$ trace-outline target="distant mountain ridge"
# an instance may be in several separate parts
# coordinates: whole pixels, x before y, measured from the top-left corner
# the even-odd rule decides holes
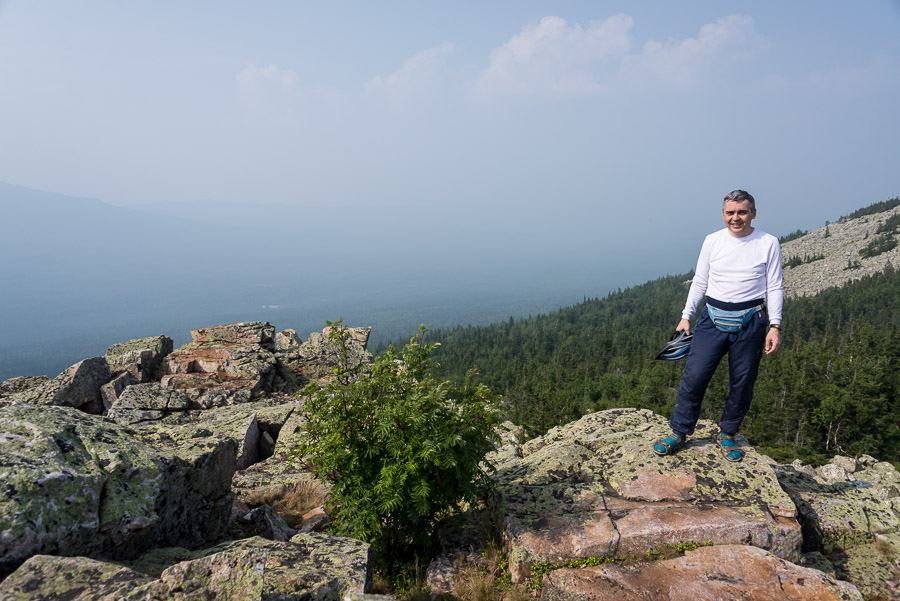
[[[895,267],[900,267],[900,244],[885,252],[867,258],[860,251],[881,234],[897,240],[900,229],[888,227],[890,231],[878,232],[879,228],[900,218],[900,199],[895,199],[898,205],[887,210],[854,218],[843,218],[782,244],[782,257],[785,264],[784,273],[785,293],[788,298],[813,295],[832,287],[840,286],[848,282],[883,271],[889,263]],[[790,267],[791,259],[798,261],[814,257],[822,257]]]

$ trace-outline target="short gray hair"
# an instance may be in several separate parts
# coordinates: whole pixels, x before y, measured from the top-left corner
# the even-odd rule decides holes
[[[753,196],[744,190],[737,189],[724,196],[723,207],[726,202],[732,201],[740,203],[745,201],[749,202],[750,208],[751,211],[755,211],[755,200]]]

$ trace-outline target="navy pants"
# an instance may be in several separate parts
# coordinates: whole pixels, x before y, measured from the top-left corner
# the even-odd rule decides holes
[[[693,433],[700,414],[701,404],[710,380],[724,355],[729,353],[730,390],[719,425],[721,431],[727,434],[736,434],[749,409],[765,341],[768,318],[765,309],[756,312],[749,323],[740,332],[728,333],[719,331],[712,321],[704,304],[693,332],[691,347],[687,358],[682,381],[678,391],[670,427],[676,432],[689,435]]]

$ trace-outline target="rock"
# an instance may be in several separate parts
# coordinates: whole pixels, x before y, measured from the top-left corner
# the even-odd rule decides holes
[[[820,478],[826,482],[830,483],[845,482],[849,481],[851,479],[848,473],[844,469],[837,465],[833,464],[825,464],[816,470]]]
[[[248,504],[242,500],[236,498],[233,503],[231,512],[230,517],[230,523],[237,519],[247,514],[251,510]]]
[[[836,456],[832,459],[831,463],[841,469],[847,474],[852,474],[859,469],[859,464],[855,458],[843,456]]]
[[[372,578],[372,557],[370,545],[357,540],[316,533],[295,535],[289,542],[277,542],[255,537],[221,545],[208,551],[227,551],[261,549],[266,551],[263,599],[341,599],[341,593],[363,593],[369,588]]]
[[[900,598],[900,590],[896,587],[900,578],[900,570],[891,558],[900,548],[900,490],[896,487],[900,481],[900,475],[890,463],[861,462],[865,467],[854,472],[851,478],[844,469],[832,464],[813,471],[796,469],[794,465],[777,467],[777,472],[780,483],[797,504],[802,528],[805,552],[818,552],[833,566],[837,577],[853,582],[867,595],[879,595],[889,598]],[[835,472],[842,476],[838,478],[834,477]]]
[[[351,343],[360,346],[365,350],[371,331],[371,327],[356,327],[334,326],[330,326],[323,329],[322,338],[326,339],[335,331],[336,327],[344,327],[349,332]],[[319,336],[315,333],[310,335],[310,339]]]
[[[138,436],[150,444],[161,438],[189,440],[197,436],[215,436],[234,440],[237,445],[236,469],[243,470],[273,454],[275,444],[269,431],[277,436],[296,408],[296,404],[292,401],[284,404],[283,399],[266,399],[241,405],[219,407],[210,409],[199,409],[199,403],[182,391],[164,389],[159,383],[130,385],[108,413],[107,417],[117,423],[136,428]]]
[[[333,369],[338,363],[340,356],[337,346],[327,337],[331,330],[329,326],[321,332],[310,333],[308,340],[297,347],[292,347],[277,353],[282,370],[294,385],[300,387],[312,382],[324,384],[334,378]],[[367,327],[347,327],[350,337],[348,347],[348,360],[351,365],[360,365],[372,363],[373,357],[366,349],[371,328]]]
[[[69,558],[40,555],[32,558],[0,584],[0,597],[5,601],[30,601],[68,599],[93,599],[107,601],[165,601],[173,599],[214,599],[218,601],[300,600],[309,599],[340,601],[342,594],[363,595],[371,580],[371,552],[369,546],[359,541],[323,535],[298,535],[289,542],[276,542],[257,537],[220,545],[200,552],[162,570],[156,578],[126,567],[82,557]],[[173,557],[185,557],[182,548]]]
[[[136,599],[129,594],[139,586],[149,583],[151,579],[124,566],[82,557],[61,557],[46,555],[34,555],[17,570],[0,583],[0,598],[4,601],[55,601],[61,599],[78,599],[104,601],[128,601]]]
[[[200,329],[192,331],[193,342],[183,346],[168,355],[165,366],[166,374],[160,381],[166,388],[183,391],[205,408],[249,401],[271,391],[275,376],[276,361],[274,353],[274,327],[267,323],[249,322]]]
[[[801,535],[795,505],[781,487],[768,459],[745,447],[745,461],[735,464],[724,461],[712,440],[717,428],[711,422],[701,422],[695,435],[675,456],[659,457],[652,453],[650,442],[669,433],[667,421],[647,410],[617,409],[591,414],[522,445],[520,457],[510,453],[498,455],[495,478],[504,514],[505,537],[509,544],[510,568],[514,583],[525,580],[533,563],[556,562],[600,556],[637,555],[668,545],[711,541],[717,545],[747,543],[767,550],[785,559],[800,559]],[[746,440],[738,436],[739,443],[746,447]]]
[[[320,529],[331,521],[323,506],[320,506],[306,513],[302,517],[302,523],[297,532],[302,534],[315,531]]]
[[[305,429],[306,420],[301,411],[293,411],[280,429],[273,456],[236,473],[232,481],[232,489],[239,498],[245,499],[254,494],[261,494],[307,481],[315,480],[311,468],[299,457],[293,454]]]
[[[442,554],[430,562],[426,572],[426,583],[433,598],[441,598],[453,594],[455,581],[458,570],[456,562],[447,555]]]
[[[625,567],[613,563],[575,569],[564,568],[551,571],[543,580],[542,600],[621,601],[716,601],[724,599],[779,601],[838,601],[863,600],[863,596],[852,584],[836,580],[816,570],[798,566],[756,547],[740,545],[725,545],[698,548],[678,558]]]
[[[15,405],[0,408],[0,551],[0,574],[5,574],[32,555],[49,553],[69,556],[130,557],[155,545],[196,547],[225,533],[232,500],[229,484],[234,470],[235,442],[208,436],[182,441],[161,438],[154,449],[122,427],[70,408]]]
[[[135,426],[148,422],[160,421],[173,414],[182,415],[187,411],[198,406],[187,394],[182,391],[168,389],[158,383],[152,382],[128,386],[118,399],[114,401],[107,414],[108,418],[122,425]]]
[[[24,376],[11,378],[0,383],[0,398],[6,397],[38,387],[50,381],[48,376]]]
[[[286,329],[276,334],[276,351],[282,352],[294,350],[299,348],[302,342],[293,329]]]
[[[297,533],[291,528],[287,524],[270,506],[265,504],[250,511],[239,518],[254,534],[267,539],[284,542],[289,539]]]
[[[100,391],[105,410],[109,410],[118,399],[126,388],[132,385],[140,382],[135,376],[128,372],[123,372],[101,387]]]
[[[20,403],[75,407],[87,413],[100,415],[104,408],[100,388],[110,380],[110,373],[105,358],[97,357],[80,361],[66,370],[53,379],[10,396],[11,403]]]
[[[148,382],[152,380],[159,380],[163,374],[163,360],[173,349],[173,342],[171,338],[161,335],[114,344],[108,348],[105,356],[112,374],[130,373],[139,382]]]
[[[188,444],[194,440],[208,437],[232,441],[234,450],[233,465],[235,469],[244,469],[258,461],[260,431],[252,408],[243,407],[226,407],[202,411],[178,411],[154,421],[130,422],[137,437],[151,446],[158,447],[172,441],[182,444]],[[110,412],[115,419],[121,419],[115,408]],[[130,413],[129,417],[134,417],[135,413]]]
[[[224,599],[236,601],[256,601],[264,598],[266,589],[265,578],[267,558],[267,551],[262,548],[228,550],[190,561],[181,562],[163,571],[159,579],[142,585],[131,592],[128,598],[143,601],[163,601],[171,599]]]
[[[260,459],[264,459],[270,457],[274,454],[275,446],[275,441],[268,432],[263,431],[260,437],[259,446],[259,455]]]
[[[232,344],[246,346],[258,346],[271,352],[275,352],[275,328],[267,322],[244,322],[239,323],[200,328],[191,332],[192,340],[196,343]]]

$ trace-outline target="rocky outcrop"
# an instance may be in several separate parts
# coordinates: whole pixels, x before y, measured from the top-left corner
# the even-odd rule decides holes
[[[8,379],[0,383],[0,399],[35,388],[49,382],[48,376],[22,376]]]
[[[778,466],[776,470],[781,484],[797,505],[803,527],[805,561],[839,578],[854,582],[865,594],[900,599],[900,571],[895,556],[900,550],[900,474],[889,462],[878,462],[867,455],[859,459],[837,456],[830,463],[815,469],[797,462],[789,466]]]
[[[159,440],[170,440],[188,441],[198,437],[211,436],[232,440],[236,444],[235,468],[242,470],[271,456],[274,452],[273,445],[283,426],[298,406],[293,399],[266,399],[234,406],[228,406],[206,409],[199,407],[197,402],[181,391],[168,390],[156,383],[131,385],[110,410],[107,417],[120,424],[132,427],[137,437],[152,445],[156,445]]]
[[[199,329],[191,332],[192,342],[174,351],[166,357],[165,375],[161,378],[161,384],[168,389],[182,391],[204,407],[212,407],[245,402],[255,399],[272,390],[275,375],[276,361],[274,353],[274,327],[267,323],[245,322]]]
[[[286,352],[299,349],[302,342],[294,329],[286,329],[276,334],[276,350],[279,352]]]
[[[316,481],[310,468],[296,452],[307,425],[300,401],[283,391],[306,381],[327,381],[339,356],[325,329],[302,343],[291,330],[275,335],[271,325],[253,322],[194,330],[192,343],[166,355],[164,336],[110,346],[111,374],[104,357],[77,364],[55,379],[14,379],[0,385],[6,405],[0,412],[0,574],[16,571],[0,585],[1,599],[85,598],[118,599],[218,598],[223,599],[366,597],[371,567],[368,545],[314,532],[329,520],[322,503],[328,484]],[[649,444],[670,432],[664,419],[648,411],[618,409],[592,414],[527,442],[521,429],[507,422],[499,428],[500,448],[490,455],[497,492],[478,519],[501,530],[513,582],[541,587],[543,599],[674,599],[678,598],[859,599],[861,594],[900,599],[900,577],[894,555],[900,547],[900,477],[891,465],[868,458],[839,457],[817,470],[798,463],[779,467],[738,438],[746,453],[743,463],[726,463],[712,440],[716,426],[704,421],[685,447],[671,457],[654,456]],[[485,566],[477,550],[477,523],[441,539],[449,550],[428,569],[433,591],[451,593],[459,566]],[[348,328],[352,362],[368,363],[368,328]],[[101,396],[109,404],[106,419],[73,409],[97,409]],[[221,544],[232,518],[231,536],[265,535]],[[290,493],[315,501],[283,503]],[[100,560],[131,560],[128,568]],[[158,382],[157,364],[168,372]]]
[[[769,461],[748,448],[742,464],[725,463],[711,439],[716,431],[712,423],[701,423],[693,439],[675,456],[657,457],[650,450],[650,442],[669,433],[667,421],[647,410],[619,409],[592,414],[522,445],[516,453],[498,459],[496,477],[505,521],[505,536],[509,546],[510,568],[514,582],[526,580],[531,566],[538,563],[641,554],[669,545],[710,541],[715,545],[750,544],[789,560],[800,559],[801,533],[794,503],[780,487]]]
[[[215,599],[219,601],[258,601],[262,599],[301,600],[313,599],[339,601],[345,593],[362,594],[371,582],[371,559],[369,546],[358,541],[323,535],[297,535],[288,542],[269,541],[258,537],[224,544],[199,553],[193,558],[168,567],[156,578],[123,566],[85,558],[70,558],[41,555],[33,557],[16,572],[0,584],[0,597],[5,601],[26,601],[66,599],[98,599],[122,601],[165,601],[173,599]]]
[[[555,570],[544,576],[541,600],[604,601],[611,598],[620,601],[716,601],[724,599],[739,599],[749,601],[863,601],[863,595],[851,584],[837,580],[816,570],[798,566],[754,546],[738,545],[699,547],[685,553],[683,557],[625,567],[613,564]]]
[[[815,469],[803,465],[779,466],[738,439],[746,454],[742,463],[727,463],[711,440],[718,428],[703,420],[685,446],[672,456],[656,457],[649,445],[670,431],[666,420],[646,410],[616,409],[592,414],[527,442],[511,423],[500,427],[502,444],[488,459],[495,465],[496,499],[480,512],[473,512],[467,526],[441,534],[448,552],[435,559],[428,568],[428,582],[434,594],[454,594],[464,571],[486,563],[478,549],[478,532],[485,523],[501,524],[511,580],[541,591],[541,600],[604,599],[854,599],[871,598],[900,599],[900,569],[894,557],[900,537],[900,476],[891,464],[868,458],[835,457],[832,463]]]
[[[41,405],[64,406],[73,407],[92,414],[101,414],[104,408],[100,388],[110,380],[110,373],[105,357],[96,357],[78,362],[61,373],[55,379],[44,381],[36,386],[30,386],[21,392],[10,395],[6,400],[9,404],[26,403]]]
[[[275,352],[275,328],[267,322],[243,322],[238,323],[200,328],[191,332],[193,343],[201,343],[227,345],[232,344],[237,345],[258,347],[271,352]]]
[[[127,557],[155,546],[197,546],[223,536],[231,507],[230,480],[234,470],[235,442],[207,435],[181,441],[161,438],[153,448],[130,431],[70,408],[17,405],[0,408],[0,527],[0,573],[7,573],[33,554],[44,554]]]
[[[371,329],[370,327],[327,326],[322,332],[312,332],[306,342],[300,343],[293,330],[287,330],[279,334],[278,358],[286,376],[294,386],[301,387],[311,382],[324,383],[334,378],[332,370],[337,364],[341,357],[338,346],[329,337],[335,327],[344,328],[349,336],[347,359],[352,366],[372,363],[372,355],[366,349]]]
[[[114,344],[107,349],[105,357],[109,366],[110,372],[115,376],[125,373],[131,374],[138,382],[158,381],[162,377],[164,365],[163,360],[173,349],[173,342],[171,338],[161,335],[131,340],[127,342]]]
[[[244,527],[252,531],[254,535],[268,539],[282,542],[289,539],[297,533],[291,528],[287,524],[274,509],[272,509],[269,505],[263,504],[240,517],[239,519]]]

